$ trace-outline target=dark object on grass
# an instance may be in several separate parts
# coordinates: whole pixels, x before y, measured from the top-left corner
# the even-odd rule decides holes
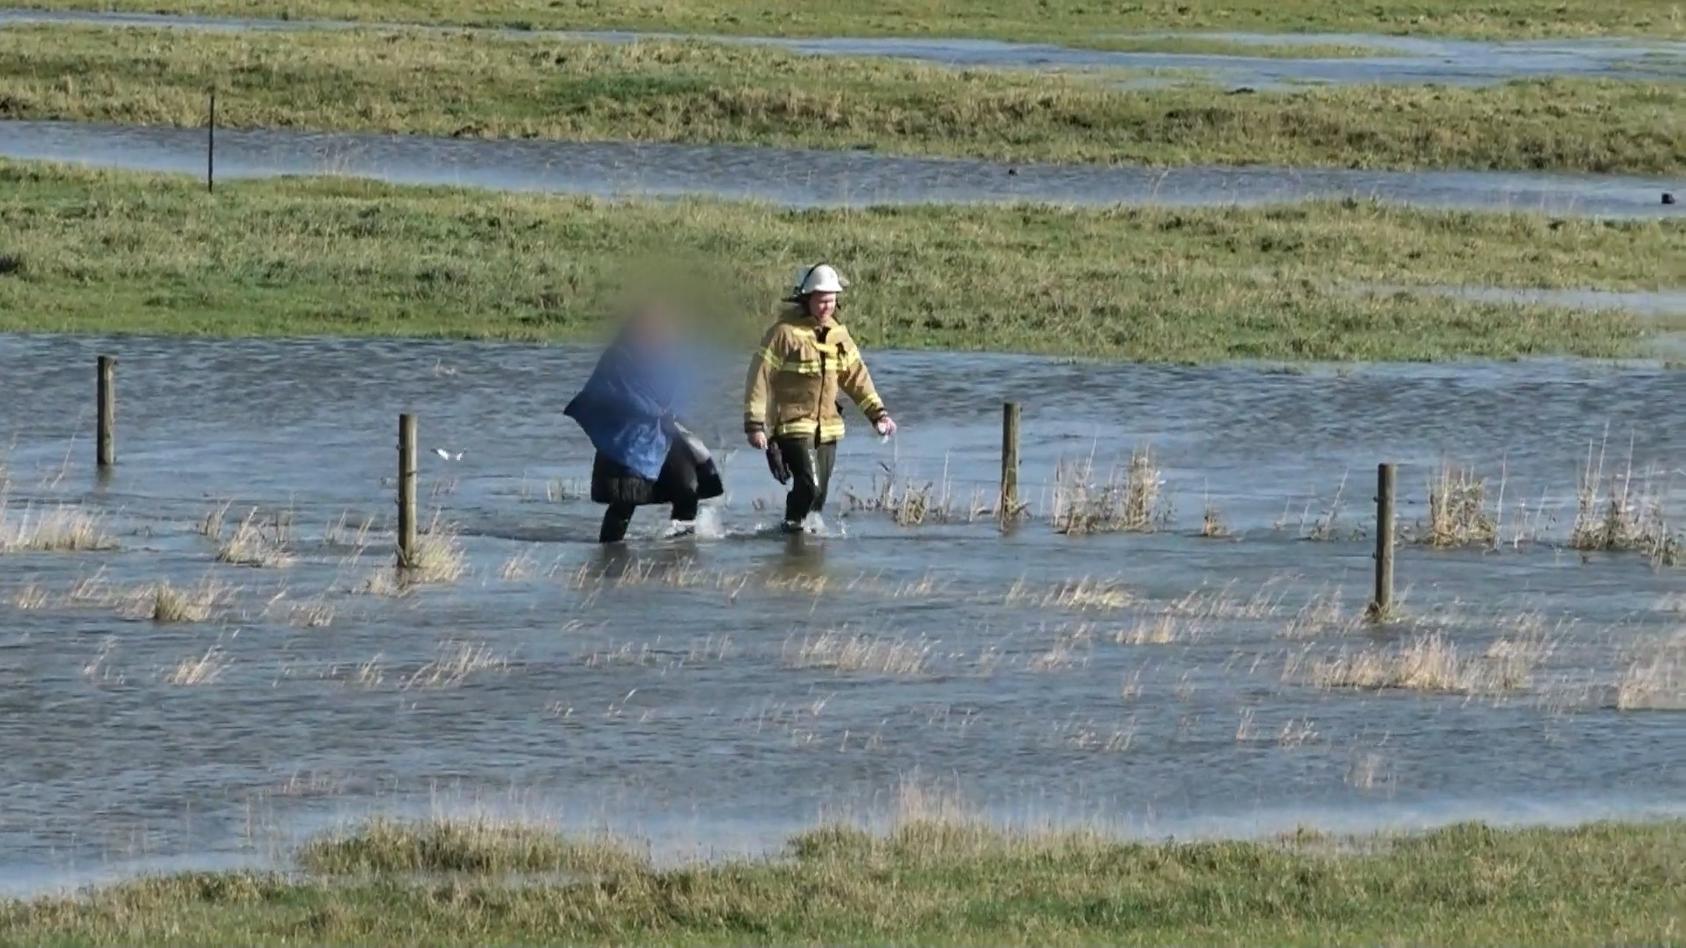
[[[1240,86],[1228,90],[1227,95],[1248,95],[1253,94],[1257,91],[1252,87],[1244,86]]]
[[[1662,192],[1661,203],[1665,205],[1672,205],[1676,203],[1676,196],[1671,192]]]
[[[20,255],[8,254],[0,254],[0,276],[17,274],[22,272],[24,268],[24,261]]]
[[[782,452],[776,442],[769,442],[766,452],[767,461],[772,474],[781,485],[789,482],[791,478],[791,471],[784,459]]]

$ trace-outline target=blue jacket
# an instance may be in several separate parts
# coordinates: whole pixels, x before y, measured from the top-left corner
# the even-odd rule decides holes
[[[563,412],[579,424],[598,452],[647,479],[654,480],[659,476],[673,439],[671,422],[686,388],[686,374],[675,345],[641,346],[622,336],[605,351],[583,389],[571,401]]]

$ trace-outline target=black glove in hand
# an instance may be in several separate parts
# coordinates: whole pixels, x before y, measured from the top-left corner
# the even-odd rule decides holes
[[[788,483],[792,477],[791,472],[783,457],[781,450],[775,442],[770,442],[765,452],[771,473],[781,485]]]

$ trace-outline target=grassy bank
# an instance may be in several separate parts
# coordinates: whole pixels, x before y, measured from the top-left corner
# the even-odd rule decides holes
[[[298,877],[246,873],[192,874],[143,880],[74,897],[0,904],[0,940],[10,944],[238,944],[297,941],[315,944],[660,943],[715,944],[814,942],[1117,943],[1376,944],[1665,943],[1678,937],[1686,868],[1686,823],[1500,830],[1473,823],[1410,837],[1333,838],[1308,834],[1281,842],[1123,843],[1087,834],[1008,834],[964,823],[908,823],[882,838],[844,827],[817,830],[792,839],[784,857],[668,869],[653,868],[636,853],[603,841],[581,845],[530,828],[487,840],[477,831],[441,833],[437,827],[385,827],[375,839],[351,837],[325,865],[320,853],[306,854],[319,873]],[[509,882],[506,871],[560,872],[560,876]],[[450,872],[419,878],[414,869]]]
[[[766,319],[794,262],[830,258],[856,281],[846,317],[868,345],[1018,351],[1148,360],[1291,359],[1427,359],[1560,353],[1605,356],[1632,352],[1641,327],[1621,316],[1397,295],[1364,298],[1350,291],[1354,283],[1437,283],[1638,288],[1681,283],[1686,231],[1678,222],[1551,220],[1541,216],[1414,211],[1354,202],[1253,209],[1195,209],[930,206],[798,211],[748,203],[611,201],[388,186],[343,178],[226,183],[211,196],[189,179],[0,162],[0,329],[256,335],[345,334],[565,340],[594,337],[621,289],[669,273],[698,301],[705,290],[741,329]]]
[[[1252,164],[1394,168],[1549,169],[1660,174],[1686,169],[1686,84],[1591,80],[1540,80],[1477,88],[1333,87],[1239,95],[1208,86],[1126,91],[1097,76],[952,69],[885,59],[812,57],[763,48],[668,42],[614,44],[395,33],[218,34],[163,30],[54,26],[0,30],[0,117],[197,126],[206,122],[207,89],[219,89],[219,123],[229,126],[357,130],[496,138],[612,139],[795,146],[1032,161],[1166,164]]]
[[[300,0],[22,0],[24,6],[252,16],[509,26],[519,28],[603,28],[753,35],[914,35],[967,36],[1104,45],[1111,35],[1136,31],[1169,30],[1292,32],[1317,31],[1408,33],[1493,37],[1620,35],[1675,38],[1686,34],[1686,19],[1672,0],[1628,0],[1615,4],[1583,0],[1415,0],[1385,4],[1352,0],[1254,0],[1220,3],[1165,0],[1137,3],[1103,2],[1081,3],[1038,0],[958,0],[906,3],[889,0],[843,0],[822,4],[791,4],[773,0],[639,0],[607,4],[596,0]]]

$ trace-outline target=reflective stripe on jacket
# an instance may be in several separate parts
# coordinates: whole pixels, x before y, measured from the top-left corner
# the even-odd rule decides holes
[[[840,391],[854,400],[873,423],[887,413],[859,351],[844,325],[835,323],[821,328],[806,314],[794,314],[778,321],[766,334],[749,368],[745,400],[745,432],[769,431],[774,437],[793,436],[816,437],[821,442],[835,442],[844,435],[844,424],[837,402]]]

